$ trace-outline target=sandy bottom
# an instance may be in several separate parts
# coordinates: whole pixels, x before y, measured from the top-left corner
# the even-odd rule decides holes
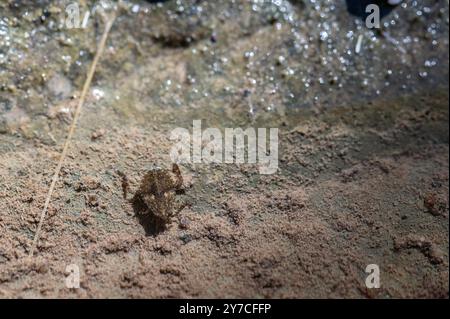
[[[280,169],[276,175],[260,175],[255,165],[183,165],[181,169],[186,189],[179,199],[189,203],[163,232],[155,233],[137,217],[131,202],[123,198],[121,175],[126,174],[130,184],[130,199],[150,165],[169,166],[170,134],[171,123],[166,126],[120,124],[114,114],[101,109],[86,109],[65,163],[50,206],[36,254],[33,258],[27,256],[61,147],[11,135],[1,135],[0,170],[0,225],[2,229],[0,251],[0,297],[113,297],[153,298],[244,297],[285,298],[322,297],[388,298],[393,297],[448,297],[448,177],[448,97],[445,92],[441,97],[422,97],[356,108],[341,108],[291,117],[280,130]],[[367,289],[365,285],[367,264],[380,265],[381,289]],[[66,288],[66,267],[72,264],[79,266],[81,285],[79,289]]]

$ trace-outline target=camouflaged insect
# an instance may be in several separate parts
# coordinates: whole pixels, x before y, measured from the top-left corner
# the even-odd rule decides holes
[[[162,169],[159,168],[148,171],[144,177],[138,190],[135,196],[138,197],[147,208],[142,214],[151,214],[165,222],[169,221],[171,217],[175,216],[185,205],[180,205],[176,199],[176,192],[183,189],[183,179],[179,168],[177,164],[173,164],[172,170]]]

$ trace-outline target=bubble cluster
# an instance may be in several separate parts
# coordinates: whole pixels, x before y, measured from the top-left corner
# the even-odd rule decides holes
[[[379,96],[419,93],[429,87],[448,86],[448,6],[447,2],[405,0],[383,18],[380,29],[369,29],[360,18],[348,13],[345,1],[323,0],[237,0],[223,1],[169,0],[165,1],[123,1],[120,8],[101,3],[108,10],[116,9],[119,15],[110,37],[105,59],[98,73],[96,88],[105,95],[94,94],[95,98],[107,103],[109,92],[116,92],[114,96],[131,96],[149,107],[206,108],[244,112],[254,118],[266,113],[283,113],[290,109],[310,107],[337,107],[344,105],[369,102]],[[61,22],[67,1],[54,1],[22,7],[13,6],[14,1],[7,1],[0,12],[0,88],[10,100],[19,96],[28,112],[42,112],[56,102],[46,92],[46,83],[54,73],[61,73],[76,87],[80,85],[95,49],[92,45],[99,36],[99,21],[95,16],[86,29],[68,30]],[[96,2],[88,1],[79,9],[85,12],[93,8]],[[114,99],[123,103],[126,99]]]

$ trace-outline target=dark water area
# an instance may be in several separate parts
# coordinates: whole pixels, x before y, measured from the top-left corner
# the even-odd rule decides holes
[[[369,14],[366,10],[367,6],[371,4],[375,4],[379,6],[380,10],[380,18],[384,18],[394,10],[395,6],[390,4],[385,0],[376,0],[378,1],[370,0],[346,0],[348,12],[352,14],[359,17],[365,21]]]

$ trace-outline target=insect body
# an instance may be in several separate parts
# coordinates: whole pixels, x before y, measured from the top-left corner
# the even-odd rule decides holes
[[[177,192],[183,190],[183,179],[179,168],[177,164],[173,164],[172,170],[162,169],[153,169],[148,171],[144,177],[139,188],[134,197],[134,202],[139,201],[143,207],[141,214],[150,214],[152,215],[165,224],[182,209],[185,205],[180,205],[176,199]]]

